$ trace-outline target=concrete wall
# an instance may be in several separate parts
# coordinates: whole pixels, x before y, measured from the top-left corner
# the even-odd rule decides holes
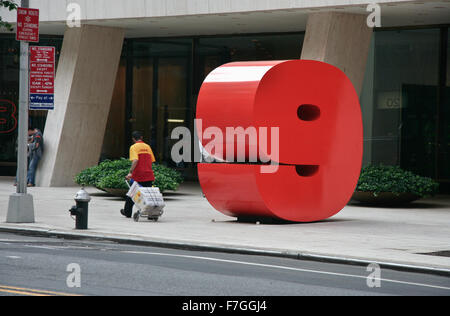
[[[301,58],[302,59],[314,60],[326,62],[337,67],[347,74],[355,87],[357,92],[361,94],[370,44],[372,29],[367,26],[365,15],[331,12],[320,12],[309,15]]]
[[[126,38],[152,37],[170,37],[200,35],[236,34],[283,32],[296,32],[305,31],[307,16],[312,13],[332,11],[343,13],[369,15],[368,6],[374,2],[381,6],[381,27],[413,26],[447,24],[450,13],[450,2],[443,0],[431,0],[427,1],[413,0],[256,0],[95,0],[30,0],[31,6],[40,9],[40,34],[55,35],[64,35],[67,17],[71,16],[71,12],[67,12],[67,5],[71,3],[78,3],[80,7],[80,23],[85,24],[126,29]],[[0,9],[0,15],[8,21],[14,24],[16,19],[16,13]]]
[[[55,110],[49,112],[46,123],[44,136],[45,144],[45,152],[37,176],[37,185],[42,186],[68,186],[73,185],[73,177],[82,170],[98,163],[103,142],[118,67],[123,43],[124,33],[121,29],[92,26],[84,26],[80,28],[68,29],[65,35],[55,82]]]
[[[321,9],[345,6],[366,6],[374,2],[374,0],[130,0],[30,0],[30,7],[41,9],[41,21],[65,21],[67,16],[66,10],[68,3],[79,3],[82,9],[82,20],[89,20],[152,17],[160,17],[230,13],[278,10],[319,8]],[[392,3],[401,3],[416,2],[409,0],[377,0],[375,2],[379,4]],[[15,13],[11,13],[2,11],[2,15],[8,21],[15,22]]]

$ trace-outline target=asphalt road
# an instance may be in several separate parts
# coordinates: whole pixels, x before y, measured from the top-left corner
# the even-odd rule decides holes
[[[252,296],[353,295],[450,295],[450,277],[383,269],[379,270],[358,266],[335,264],[271,257],[180,250],[118,244],[110,242],[55,239],[34,237],[0,233],[0,295],[21,295],[32,296],[37,295],[138,296]]]

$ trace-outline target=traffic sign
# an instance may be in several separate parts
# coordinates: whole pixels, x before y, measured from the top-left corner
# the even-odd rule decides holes
[[[50,47],[32,46],[30,49],[30,81],[29,85],[30,101],[29,108],[32,110],[54,110],[54,86],[55,64],[55,47]]]
[[[21,8],[17,8],[17,25],[16,38],[18,41],[35,42],[39,42],[39,9]]]

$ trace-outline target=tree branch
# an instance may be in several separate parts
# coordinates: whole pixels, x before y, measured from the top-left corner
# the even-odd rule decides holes
[[[18,6],[14,1],[6,0],[0,0],[0,8],[6,8],[10,11],[17,10]],[[9,31],[13,31],[13,28],[11,24],[7,22],[2,21],[2,17],[0,15],[0,30],[3,28],[7,29]]]

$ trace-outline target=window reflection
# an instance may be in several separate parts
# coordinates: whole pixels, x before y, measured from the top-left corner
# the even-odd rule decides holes
[[[214,69],[227,62],[249,60],[291,59],[300,57],[303,34],[295,35],[265,36],[218,37],[194,39],[170,39],[132,40],[133,53],[133,90],[131,106],[131,130],[141,130],[144,134],[145,140],[149,142],[153,148],[158,161],[174,167],[192,169],[188,173],[194,175],[194,164],[174,164],[170,156],[172,147],[176,140],[169,139],[173,129],[179,126],[185,126],[193,130],[193,122],[195,114],[195,107],[197,95],[204,78]]]
[[[375,163],[399,165],[408,170],[445,181],[450,181],[450,87],[450,35],[437,28],[426,29],[378,31],[374,33],[368,60],[361,102],[364,125],[364,164]],[[125,43],[127,54],[123,56],[119,67],[103,149],[103,156],[109,158],[127,156],[127,146],[132,130],[140,130],[153,148],[158,161],[183,170],[191,177],[195,177],[195,164],[174,164],[169,155],[174,142],[170,138],[172,130],[179,126],[185,126],[193,130],[196,100],[202,82],[211,71],[225,63],[237,61],[298,59],[301,54],[303,33],[293,34],[225,36],[152,39],[127,39]],[[0,39],[0,99],[6,99],[18,104],[18,50],[19,46],[12,36]],[[0,134],[0,163],[16,161],[15,143],[17,135],[15,131],[6,135]],[[45,125],[46,111],[30,111],[31,124],[43,129]],[[59,55],[63,38],[47,38],[42,35],[40,45],[56,46]],[[447,35],[447,55],[440,58],[441,34]],[[447,76],[439,77],[440,72]]]
[[[151,143],[152,131],[152,117],[153,95],[154,62],[153,58],[138,57],[134,59],[133,66],[133,79],[132,108],[130,122],[132,131],[140,131],[144,135],[144,140]]]
[[[364,123],[371,127],[371,131],[365,128],[365,148],[370,147],[370,157],[365,156],[365,162],[399,165],[406,169],[426,176],[435,177],[436,170],[436,155],[438,148],[436,143],[437,127],[436,122],[437,108],[440,29],[384,31],[374,33],[374,42],[369,58],[364,90],[361,100],[364,116]]]
[[[447,55],[446,62],[447,66],[446,73],[446,81],[445,88],[442,95],[443,99],[442,105],[439,112],[441,131],[440,130],[439,152],[439,165],[440,171],[439,175],[440,179],[446,182],[448,188],[450,185],[450,29],[447,29]]]
[[[5,108],[8,114],[11,110],[9,102],[12,102],[17,108],[19,105],[19,63],[20,43],[16,41],[14,36],[6,35],[0,36],[0,100],[6,100],[7,102],[1,102],[0,107]],[[15,126],[15,121],[11,119],[0,117],[0,175],[15,175],[17,155],[16,147],[17,139],[17,126]],[[57,67],[62,44],[62,38],[56,37],[41,36],[39,44],[29,44],[32,46],[52,46],[56,47],[56,65]],[[42,130],[44,129],[47,116],[47,111],[29,111],[29,124]]]
[[[188,114],[191,106],[188,96],[188,89],[190,81],[189,66],[191,60],[192,40],[188,39],[170,39],[166,40],[137,40],[133,42],[132,58],[133,62],[133,88],[131,118],[131,130],[138,130],[143,132],[144,138],[151,146],[158,162],[167,164],[173,167],[184,167],[174,165],[170,157],[170,152],[173,142],[170,138],[172,130],[178,126],[188,126],[193,118]]]

